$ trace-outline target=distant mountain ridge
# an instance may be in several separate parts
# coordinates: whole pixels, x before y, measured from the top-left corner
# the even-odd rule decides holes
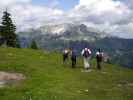
[[[87,27],[86,25],[82,24],[78,25],[70,24],[60,24],[58,25],[46,25],[39,28],[35,30],[33,29],[29,30],[25,32],[20,32],[19,34],[20,36],[24,36],[24,38],[27,34],[28,37],[33,36],[31,37],[36,37],[36,35],[39,36],[37,35],[49,36],[47,35],[52,36],[57,36],[60,38],[58,39],[65,40],[82,40],[93,41],[97,39],[97,38],[101,38],[106,36],[108,34],[104,33],[101,33],[100,31],[93,28]],[[27,33],[25,34],[22,33]]]
[[[132,62],[133,56],[133,39],[126,39],[115,37],[110,36],[106,33],[105,32],[101,32],[93,28],[87,27],[86,25],[82,24],[78,25],[68,24],[59,24],[61,25],[56,25],[48,26],[50,25],[43,26],[38,29],[32,29],[25,32],[21,32],[17,35],[19,35],[19,39],[22,47],[28,47],[34,38],[38,45],[41,49],[56,50],[58,50],[59,51],[66,47],[72,48],[76,48],[79,52],[85,47],[90,47],[92,50],[94,55],[97,48],[101,48],[111,59],[111,63],[119,64],[123,66],[132,67],[133,67],[133,60]]]

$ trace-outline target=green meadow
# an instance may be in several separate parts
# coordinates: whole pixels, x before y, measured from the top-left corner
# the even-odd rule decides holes
[[[96,64],[95,60],[91,60],[92,71],[90,72],[83,72],[83,63],[82,58],[78,59],[77,67],[75,68],[71,68],[71,61],[70,61],[65,65],[62,64],[62,56],[60,53],[56,52],[41,51],[37,50],[27,49],[3,48],[0,48],[0,71],[13,72],[21,73],[25,75],[26,79],[0,88],[0,100],[133,100],[133,70],[124,68],[116,65],[107,64],[103,63],[103,68],[100,72],[96,68]]]

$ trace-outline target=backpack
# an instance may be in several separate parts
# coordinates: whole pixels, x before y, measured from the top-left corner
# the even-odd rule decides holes
[[[83,56],[86,58],[90,56],[90,54],[88,50],[85,50]]]

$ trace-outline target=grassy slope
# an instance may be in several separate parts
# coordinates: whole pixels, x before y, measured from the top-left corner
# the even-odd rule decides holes
[[[0,99],[3,100],[132,100],[133,98],[133,86],[128,83],[133,83],[133,70],[126,69],[115,66],[104,64],[104,68],[103,68],[102,72],[96,70],[95,65],[95,61],[92,61],[93,72],[87,73],[81,72],[82,68],[82,60],[79,60],[78,65],[79,67],[75,69],[72,69],[70,65],[64,66],[61,63],[61,55],[54,53],[50,53],[44,52],[25,49],[21,49],[4,48],[0,48],[0,70],[2,71],[19,72],[24,73],[27,77],[27,79],[12,86],[9,86],[5,88],[0,88]],[[102,73],[105,72],[107,73]]]

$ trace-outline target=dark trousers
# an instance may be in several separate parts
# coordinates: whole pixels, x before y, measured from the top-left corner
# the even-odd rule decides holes
[[[97,61],[97,69],[100,70],[101,70],[101,61]]]
[[[63,55],[63,63],[65,64],[68,58],[68,55]]]
[[[76,67],[76,56],[75,58],[71,58],[72,62],[72,68]]]

